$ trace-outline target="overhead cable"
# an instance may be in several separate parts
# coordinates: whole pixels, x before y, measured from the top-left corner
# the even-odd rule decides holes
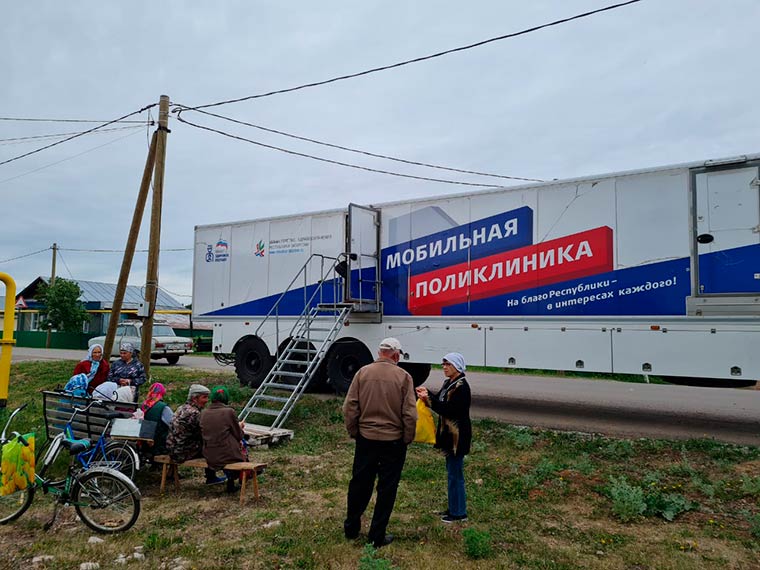
[[[74,252],[103,253],[122,253],[126,250],[120,249],[94,249],[72,248],[68,248],[58,247],[59,250]],[[193,248],[161,248],[159,252],[178,252],[193,251]],[[136,249],[135,252],[144,253],[150,251],[147,249]]]
[[[215,133],[230,138],[288,154],[349,168],[399,177],[434,182],[484,188],[502,188],[502,186],[467,182],[435,178],[419,176],[372,168],[329,159],[295,151],[267,144],[209,127],[193,123],[185,119],[179,113],[176,119],[180,122],[196,128]]]
[[[4,165],[40,152],[69,141],[105,127],[112,124],[119,122],[128,117],[141,113],[150,108],[157,106],[159,103],[154,103],[140,109],[113,120],[109,121],[85,131],[76,134],[64,139],[25,153],[0,162],[0,166]]]
[[[91,148],[79,153],[45,165],[23,173],[1,180],[0,183],[1,184],[32,174],[45,169],[59,164],[79,157],[114,143],[133,136],[139,133],[141,131],[136,131],[120,137],[119,137],[97,146]]]
[[[4,138],[0,139],[0,144],[19,144],[29,142],[34,140],[43,139],[59,138],[82,133],[81,132],[72,132],[53,134],[38,135],[21,137]],[[116,131],[140,129],[144,125],[131,125],[131,126],[111,128],[99,130],[90,134],[99,134]]]
[[[47,247],[40,250],[32,252],[18,256],[2,260],[0,260],[0,263],[4,263],[24,258],[28,257],[42,253],[51,249],[51,247]]]
[[[491,38],[467,45],[454,48],[428,55],[384,66],[374,68],[325,80],[243,97],[191,107],[195,110],[229,104],[281,94],[319,86],[388,70],[432,59],[482,46],[487,44],[528,34],[549,27],[555,26],[640,2],[642,0],[631,0],[624,2],[539,25],[516,32]]]
[[[39,118],[2,117],[0,117],[0,121],[34,122],[72,123],[102,123],[107,121],[99,120],[73,119],[61,119]],[[146,121],[138,120],[118,120],[110,122],[127,123],[144,124]]]
[[[541,179],[529,178],[514,176],[496,174],[442,166],[416,161],[409,160],[352,148],[322,141],[273,129],[206,111],[198,110],[197,112],[210,116],[225,120],[237,124],[247,126],[271,133],[324,146],[337,149],[373,157],[389,160],[406,164],[431,168],[467,174],[513,180],[539,182],[545,182]],[[196,109],[189,108],[189,112]]]

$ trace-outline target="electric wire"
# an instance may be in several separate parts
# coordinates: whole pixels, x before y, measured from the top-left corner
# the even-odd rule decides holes
[[[51,247],[47,247],[40,250],[32,252],[18,256],[2,260],[0,260],[0,263],[5,263],[16,260],[28,257],[42,253],[51,249]]]
[[[503,186],[494,185],[427,177],[401,173],[357,165],[299,152],[267,144],[206,126],[195,124],[185,119],[178,115],[177,120],[182,123],[203,130],[211,132],[230,138],[288,154],[344,167],[398,177],[433,182],[474,187],[487,188],[503,188]]]
[[[34,122],[72,123],[102,123],[107,121],[99,120],[75,119],[62,119],[40,118],[3,117],[0,117],[0,121]],[[146,121],[138,120],[118,120],[110,122],[143,124]]]
[[[68,132],[66,133],[51,134],[6,138],[0,139],[0,145],[4,146],[14,144],[23,144],[37,140],[42,139],[62,138],[68,136],[76,134],[80,134],[80,132]],[[112,129],[103,129],[89,134],[100,134],[117,131],[141,129],[143,125],[131,125],[131,126],[111,128]]]
[[[176,296],[189,298],[193,298],[191,294],[182,294],[174,292],[171,291],[159,285],[157,285],[158,289],[159,289],[171,295]]]
[[[413,165],[467,174],[513,180],[537,182],[546,182],[542,179],[530,178],[481,172],[477,171],[455,168],[415,161],[400,158],[362,150],[326,142],[270,128],[210,112],[199,110],[197,112],[231,122],[237,124],[250,127],[267,132],[332,148],[363,155]],[[179,111],[177,115],[178,119],[182,111]],[[192,111],[195,109],[184,109]]]
[[[642,0],[631,0],[627,1],[539,25],[519,31],[491,38],[470,44],[415,58],[350,74],[334,77],[329,79],[263,93],[196,106],[191,109],[196,110],[224,105],[281,94],[328,84],[367,75],[408,65],[479,47],[487,44],[528,34],[543,29],[559,25],[623,7],[640,2]]]
[[[125,249],[97,249],[75,248],[68,248],[58,247],[58,250],[73,252],[100,253],[124,253]],[[158,251],[162,253],[167,252],[182,252],[193,251],[193,248],[162,248]],[[148,249],[136,249],[135,253],[145,253],[149,251]]]
[[[60,248],[59,247],[58,256],[62,262],[68,272],[71,279],[75,281],[75,279],[68,265],[63,257],[60,252]]]
[[[1,184],[32,174],[45,169],[59,164],[79,157],[109,145],[133,136],[140,133],[136,131],[91,148],[79,153],[45,165],[29,171],[1,180],[0,183]]]
[[[0,162],[0,166],[13,162],[64,143],[85,135],[110,125],[121,121],[128,117],[138,114],[158,105],[158,103],[153,103],[149,105],[118,118],[81,132],[64,139],[11,158]]]

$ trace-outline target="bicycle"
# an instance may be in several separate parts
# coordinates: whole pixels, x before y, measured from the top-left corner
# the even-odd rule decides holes
[[[70,463],[66,478],[59,482],[45,477],[47,470],[56,460],[63,447],[73,456],[88,450],[91,445],[90,440],[70,440],[61,432],[54,437],[42,457],[32,484],[0,497],[0,524],[6,524],[19,518],[30,506],[37,490],[55,495],[56,499],[53,517],[44,527],[46,531],[54,524],[60,505],[73,505],[80,519],[94,531],[107,534],[125,531],[132,527],[139,517],[141,506],[141,494],[133,482],[121,472],[107,467],[91,466],[87,469],[78,469],[74,460]],[[14,417],[25,408],[25,404],[12,412],[0,436],[0,446],[15,439],[25,446],[29,444],[19,432],[12,432],[10,440],[5,435]]]
[[[121,472],[129,478],[133,480],[140,467],[139,453],[125,441],[109,440],[106,434],[110,425],[110,420],[123,417],[119,412],[110,412],[105,415],[109,421],[105,424],[101,433],[93,446],[75,456],[76,467],[86,469],[92,466],[109,467]],[[74,433],[74,421],[78,413],[84,413],[94,406],[105,407],[101,401],[94,400],[84,408],[74,407],[74,411],[62,430],[66,439],[78,441]]]

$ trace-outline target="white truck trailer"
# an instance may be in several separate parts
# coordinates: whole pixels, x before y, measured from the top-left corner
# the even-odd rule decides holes
[[[743,385],[760,379],[760,154],[740,157],[437,197],[248,221],[198,226],[195,231],[193,319],[213,323],[213,350],[221,360],[234,363],[241,382],[257,387],[269,374],[277,385],[329,382],[338,390],[345,390],[357,368],[371,361],[381,338],[394,335],[403,343],[403,364],[420,384],[448,350],[462,352],[468,364],[498,367],[660,375],[677,381]]]

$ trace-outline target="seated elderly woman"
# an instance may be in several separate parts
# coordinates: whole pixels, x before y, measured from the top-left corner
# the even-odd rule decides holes
[[[79,362],[76,366],[73,372],[73,376],[80,374],[84,374],[87,379],[86,392],[91,395],[95,388],[107,380],[110,368],[109,362],[103,358],[103,347],[99,344],[93,344],[88,351],[87,358]]]
[[[247,461],[247,454],[244,450],[243,440],[244,434],[243,429],[244,423],[238,421],[237,416],[233,408],[229,406],[229,396],[226,386],[217,386],[212,389],[210,397],[211,402],[210,406],[201,412],[200,424],[203,438],[203,454],[210,469],[219,469],[230,463]],[[238,474],[230,470],[227,474],[227,492],[234,492],[236,488],[234,477]]]
[[[145,369],[140,361],[135,358],[135,347],[130,343],[123,343],[120,347],[120,358],[112,363],[108,377],[108,381],[114,382],[120,386],[131,386],[134,388],[133,393],[133,401],[137,401],[139,387],[147,381]]]
[[[139,409],[143,412],[144,419],[156,422],[157,427],[155,433],[152,446],[143,448],[147,455],[150,456],[166,454],[168,450],[166,443],[167,436],[171,425],[174,414],[172,410],[162,399],[166,393],[166,388],[160,383],[155,383],[150,386],[147,397]]]

